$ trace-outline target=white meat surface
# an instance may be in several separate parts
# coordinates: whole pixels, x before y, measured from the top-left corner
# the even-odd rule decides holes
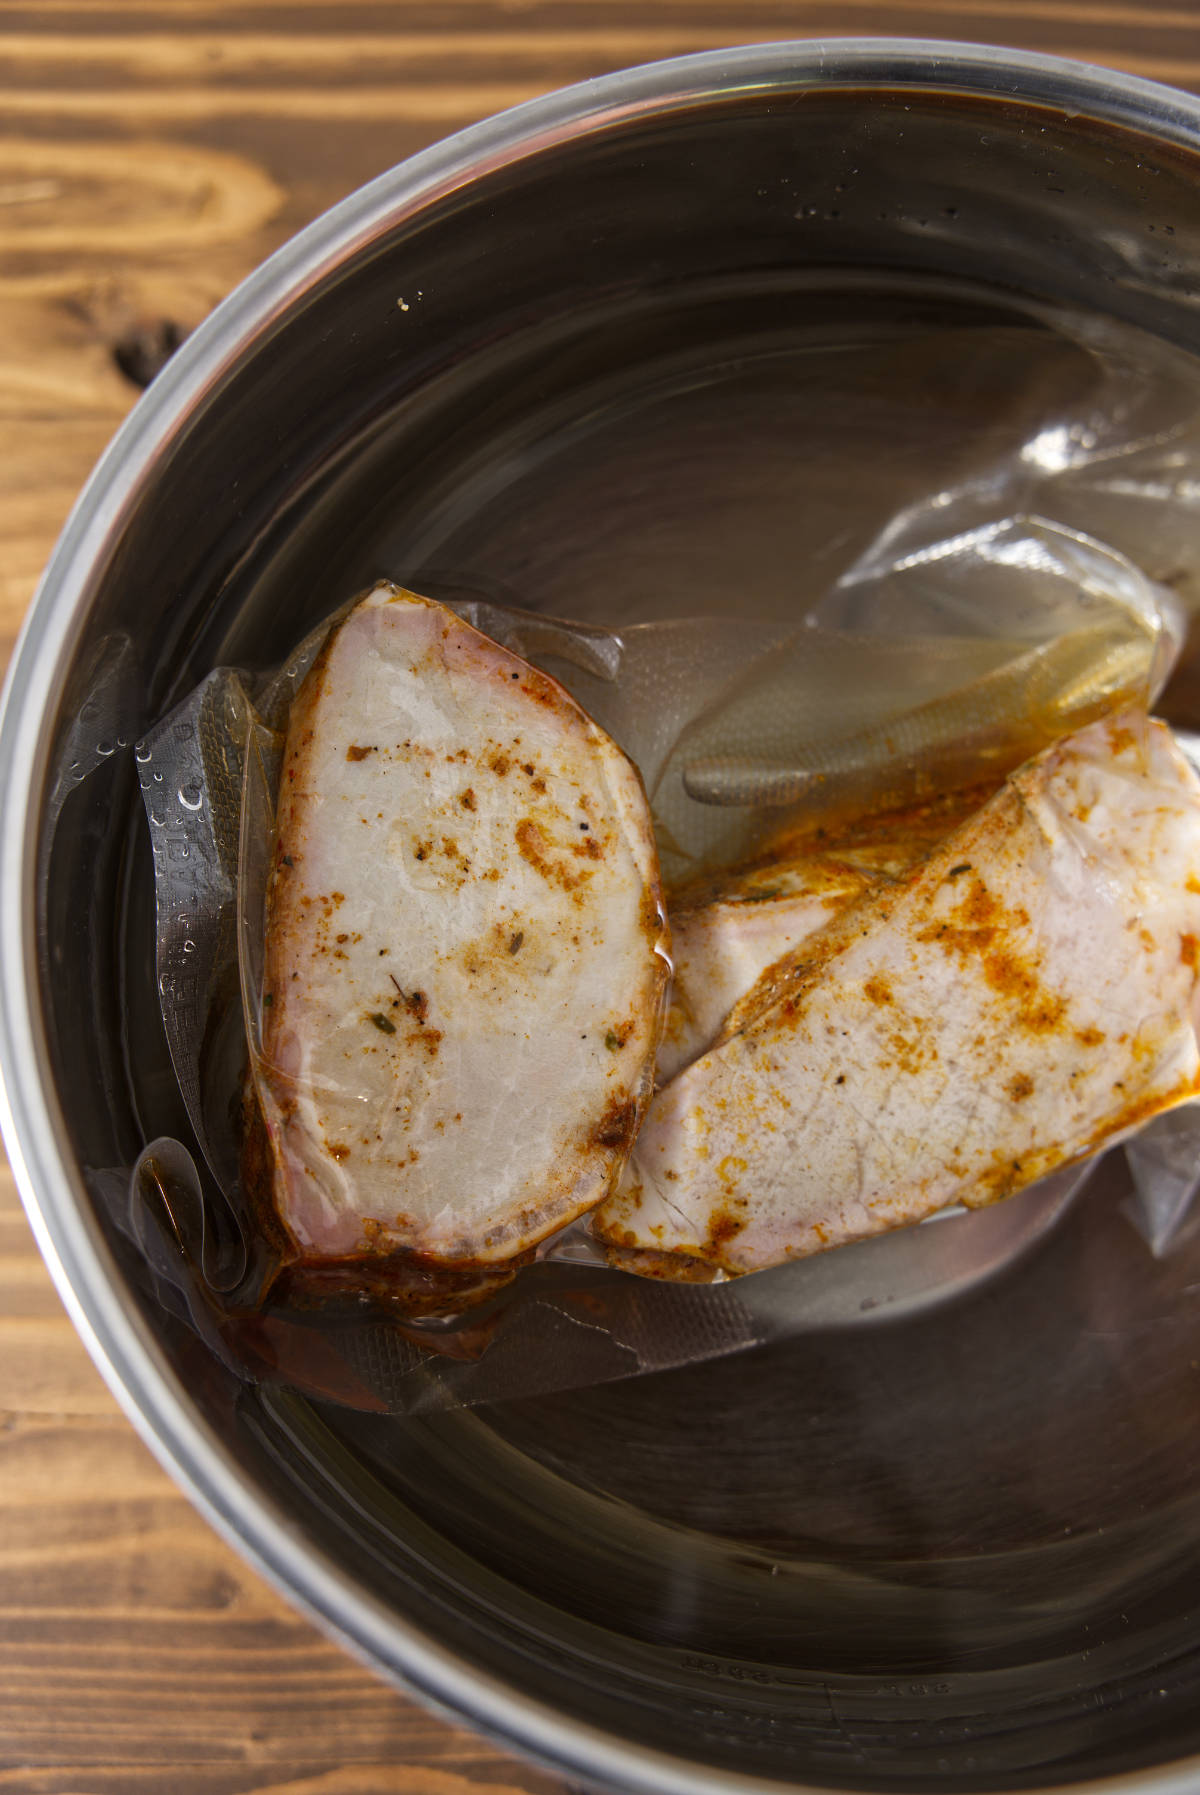
[[[658,1092],[617,1190],[598,1210],[592,1227],[614,1247],[683,1254],[733,1273],[760,1269],[921,1219],[954,1202],[981,1207],[1098,1148],[1200,1092],[1196,967],[1200,952],[1200,783],[1162,724],[1128,713],[1090,726],[1025,764],[980,811],[896,882],[877,886],[768,972],[732,1012],[716,1045]]]
[[[292,706],[283,765],[276,851],[268,889],[262,1059],[255,1073],[273,1169],[273,1204],[303,1260],[317,1262],[401,1252],[452,1265],[502,1263],[595,1204],[611,1187],[636,1132],[650,1084],[667,964],[654,844],[646,799],[633,766],[558,684],[434,603],[381,585],[338,624]]]
[[[732,884],[721,898],[671,914],[673,979],[656,1069],[657,1081],[665,1083],[712,1045],[734,1005],[752,988],[766,968],[813,934],[871,885],[870,876],[843,862],[815,856],[776,868],[768,882],[762,875]]]
[[[731,1012],[775,961],[792,951],[878,882],[894,878],[927,854],[970,809],[944,798],[931,805],[863,819],[836,832],[834,841],[818,847],[811,833],[790,842],[786,836],[759,863],[711,875],[670,907],[674,974],[656,1069],[656,1080],[661,1086],[712,1046]]]

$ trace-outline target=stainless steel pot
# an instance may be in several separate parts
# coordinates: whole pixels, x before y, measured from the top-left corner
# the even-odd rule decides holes
[[[155,1007],[149,859],[131,752],[139,732],[210,666],[229,659],[264,665],[374,572],[479,585],[557,609],[636,616],[665,579],[720,604],[745,573],[783,593],[803,558],[803,504],[777,471],[789,452],[768,381],[738,385],[735,408],[698,420],[671,369],[721,358],[740,380],[745,342],[897,325],[927,312],[975,316],[1028,295],[1094,307],[1200,349],[1200,102],[1145,83],[1045,58],[961,45],[850,41],[769,46],[686,59],[586,84],[470,130],[372,183],[290,243],[219,308],[148,391],[96,471],[58,544],[16,655],[0,730],[0,1036],[7,1142],[41,1247],[89,1349],[141,1432],[219,1530],[315,1619],[388,1677],[576,1779],[619,1790],[1020,1789],[1077,1785],[1186,1791],[1200,1779],[1200,1385],[1199,1249],[1153,1261],[1121,1221],[1119,1175],[1105,1176],[1059,1230],[982,1291],[868,1330],[825,1330],[743,1359],[557,1398],[398,1422],[241,1387],[145,1289],[135,1249],[103,1223],[91,1196],[97,1171],[126,1164],[151,1134],[185,1130]]]

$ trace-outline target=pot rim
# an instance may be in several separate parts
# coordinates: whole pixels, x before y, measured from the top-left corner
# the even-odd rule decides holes
[[[79,1167],[72,1163],[40,1014],[35,886],[39,806],[49,755],[47,720],[54,714],[97,569],[168,442],[248,345],[338,264],[425,207],[490,172],[597,130],[740,95],[823,87],[914,87],[1016,99],[1155,135],[1165,142],[1200,150],[1200,100],[1162,85],[1064,58],[950,41],[863,38],[786,41],[679,57],[584,81],[477,123],[417,154],[350,195],[292,238],[237,287],[193,333],[133,409],[101,458],[71,512],[31,604],[7,676],[0,721],[0,1129],[39,1248],[90,1355],[141,1437],[212,1525],[280,1592],[353,1655],[435,1709],[567,1775],[579,1775],[639,1795],[781,1795],[779,1780],[710,1769],[569,1718],[471,1664],[387,1607],[309,1541],[289,1513],[257,1488],[192,1404],[144,1319],[123,1297],[119,1274],[95,1219]],[[1200,1779],[1200,1753],[1177,1764],[1045,1789],[1188,1795]]]

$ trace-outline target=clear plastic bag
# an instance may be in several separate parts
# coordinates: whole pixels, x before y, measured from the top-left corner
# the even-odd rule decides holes
[[[726,616],[674,614],[616,629],[546,617],[461,594],[448,601],[464,619],[559,679],[636,763],[647,786],[667,884],[682,887],[760,855],[784,822],[801,831],[1002,774],[1054,738],[1123,702],[1153,704],[1185,643],[1188,601],[1200,584],[1179,519],[1200,489],[1200,389],[1190,360],[1163,348],[1150,372],[1114,335],[1077,325],[1090,373],[1051,424],[1044,405],[1013,403],[1034,420],[1023,446],[899,513],[832,584],[790,610],[731,599]],[[242,1190],[238,1153],[245,1053],[260,1040],[263,891],[287,708],[331,625],[324,624],[273,678],[219,668],[137,748],[154,853],[158,909],[158,980],[167,1040],[204,1167],[179,1143],[151,1142],[134,1168],[96,1174],[96,1192],[142,1251],[158,1289],[246,1376],[282,1378],[340,1401],[401,1412],[523,1395],[663,1369],[750,1348],[799,1328],[859,1324],[963,1292],[1050,1228],[1089,1172],[1068,1167],[1002,1204],[730,1282],[661,1284],[614,1269],[581,1221],[547,1240],[513,1283],[459,1316],[416,1324],[347,1296],[315,1312],[270,1294],[287,1251]],[[1141,1194],[1134,1219],[1154,1251],[1165,1251],[1191,1215],[1195,1110],[1166,1116],[1125,1147]],[[1174,592],[1139,570],[1169,573]]]
[[[1163,1258],[1181,1242],[1197,1222],[1195,1199],[1200,1183],[1200,1105],[1189,1104],[1155,1119],[1123,1148],[1136,1192],[1125,1204],[1125,1212],[1156,1258]]]
[[[902,806],[953,785],[1001,775],[1053,739],[1124,702],[1150,704],[1161,689],[1185,638],[1185,617],[1177,600],[1115,551],[1037,517],[1018,516],[939,542],[919,557],[844,581],[788,626],[749,615],[638,624],[612,634],[539,620],[530,632],[520,613],[481,603],[466,608],[467,619],[557,676],[637,764],[650,797],[667,887],[751,855],[782,812],[822,819]]]
[[[320,1316],[260,1302],[278,1268],[278,1251],[240,1186],[236,1137],[227,1120],[237,1106],[245,1038],[256,1052],[260,1029],[262,917],[281,738],[275,728],[320,644],[318,634],[257,695],[239,673],[217,671],[137,750],[157,854],[160,996],[179,1083],[216,1191],[178,1143],[153,1142],[124,1184],[127,1227],[216,1347],[251,1375],[278,1375],[325,1393],[407,1411],[449,1402],[481,1401],[670,1367],[760,1344],[795,1325],[837,1325],[963,1287],[1052,1221],[1086,1173],[1063,1172],[1002,1209],[854,1250],[865,1284],[845,1253],[728,1285],[659,1284],[614,1271],[581,1223],[550,1239],[510,1289],[444,1323],[417,1323],[328,1306]],[[675,809],[677,830],[712,859],[713,837],[691,827],[689,811],[725,822],[735,807],[698,802],[670,774],[691,765],[697,739],[707,749],[755,681],[777,683],[784,657],[741,634],[739,667],[730,631],[708,624],[685,634],[673,681],[663,681],[663,632],[651,624],[618,636],[463,601],[470,620],[560,676],[626,745]],[[816,667],[815,694],[840,656],[846,669],[868,657],[881,687],[936,705],[976,684],[1029,663],[1029,622],[1013,609],[1002,638],[941,635],[936,654],[919,663],[908,639],[807,627],[793,633],[793,671]],[[1113,601],[1092,588],[1079,601],[1080,630],[1122,604],[1135,679],[1147,696],[1168,662],[1175,613],[1125,566],[1112,560]],[[770,804],[750,803],[717,846],[744,850]],[[1056,535],[1038,525],[1038,581],[1065,585],[1066,575],[1043,546]],[[1093,571],[1109,565],[1096,545],[1083,545]],[[926,588],[921,600],[938,619],[940,599]],[[1005,526],[1004,542],[1021,541],[1016,521]]]

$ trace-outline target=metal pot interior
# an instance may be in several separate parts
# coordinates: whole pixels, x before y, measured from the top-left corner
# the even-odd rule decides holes
[[[1098,308],[1192,347],[1200,217],[1198,150],[1129,122],[1150,105],[1025,71],[1026,100],[984,72],[927,78],[902,58],[813,82],[814,63],[767,56],[720,87],[622,105],[619,87],[583,117],[513,141],[430,194],[377,191],[373,224],[231,348],[211,326],[212,376],[130,485],[62,648],[39,864],[43,1020],[75,1165],[127,1165],[146,1138],[187,1131],[156,1011],[150,857],[130,744],[212,665],[272,666],[324,613],[379,573],[434,592],[461,588],[602,622],[737,605],[747,589],[782,609],[830,578],[927,469],[864,430],[851,486],[812,393],[823,349],[1000,319],[1025,329],[1028,297]],[[1200,1237],[1156,1262],[1122,1219],[1123,1171],[1114,1162],[1048,1238],[979,1290],[890,1321],[816,1331],[746,1357],[564,1395],[399,1421],[240,1386],[176,1317],[147,1303],[129,1242],[111,1238],[114,1272],[191,1405],[227,1445],[250,1494],[290,1517],[275,1570],[315,1549],[397,1618],[377,1660],[579,1775],[643,1786],[694,1787],[706,1776],[894,1790],[1033,1788],[1169,1762],[1200,1749],[1200,1429],[1196,1429]],[[478,1677],[533,1697],[567,1724],[551,1736],[481,1705]],[[115,750],[77,783],[67,764],[87,702]],[[454,1674],[422,1677],[422,1636],[458,1655]],[[355,1638],[355,1596],[331,1620]]]

